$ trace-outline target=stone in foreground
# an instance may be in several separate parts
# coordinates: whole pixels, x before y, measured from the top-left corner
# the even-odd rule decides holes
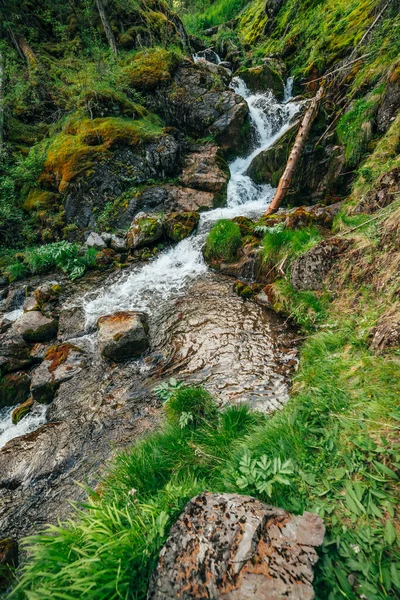
[[[293,600],[311,600],[315,597],[312,585],[313,567],[319,559],[314,548],[322,544],[325,531],[322,519],[316,515],[306,512],[301,516],[294,516],[281,509],[266,505],[251,497],[232,494],[219,494],[203,493],[191,500],[178,520],[172,528],[168,539],[160,554],[158,564],[152,576],[147,600],[191,600],[207,598],[214,600],[281,600],[289,598]]]
[[[148,349],[149,345],[147,317],[145,313],[137,311],[125,311],[102,317],[97,321],[99,349],[101,353],[104,357],[114,361],[119,361],[131,358],[137,358]]]

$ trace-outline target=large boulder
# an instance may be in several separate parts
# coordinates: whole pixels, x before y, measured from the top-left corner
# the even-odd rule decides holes
[[[65,215],[68,223],[75,223],[79,228],[91,227],[95,226],[97,218],[108,202],[121,196],[134,186],[143,184],[150,179],[159,179],[176,176],[179,172],[180,150],[180,143],[172,134],[163,134],[158,139],[142,144],[139,148],[131,147],[118,147],[110,158],[94,165],[90,173],[79,177],[70,182],[65,193]]]
[[[180,179],[180,183],[185,187],[212,192],[219,195],[222,201],[226,199],[226,191],[230,175],[229,168],[227,164],[221,155],[219,147],[213,144],[209,144],[200,148],[186,157]]]
[[[85,354],[81,349],[74,345],[69,343],[64,343],[50,347],[45,354],[43,362],[32,372],[31,393],[33,399],[40,403],[47,404],[52,401],[59,386],[77,375],[86,364]]]
[[[7,331],[0,336],[0,373],[4,374],[28,367],[32,362],[29,348],[22,336],[14,332],[12,328],[8,328]]]
[[[293,287],[297,290],[318,290],[323,288],[325,278],[332,267],[337,257],[347,249],[350,243],[348,240],[338,237],[324,240],[319,243],[294,261],[291,270],[290,280]]]
[[[168,238],[175,242],[178,242],[189,236],[194,231],[198,224],[200,219],[200,216],[198,212],[188,212],[176,213],[177,212],[169,214],[164,223],[165,232]]]
[[[278,100],[283,100],[284,96],[284,85],[282,77],[282,70],[279,65],[272,61],[269,63],[265,63],[265,64],[253,67],[240,69],[237,74],[242,78],[251,92],[255,93],[264,92],[270,89]]]
[[[15,406],[23,402],[28,398],[31,379],[26,373],[19,372],[13,373],[0,377],[0,408],[7,406]]]
[[[17,319],[13,325],[12,330],[16,333],[22,336],[25,341],[30,343],[43,342],[49,341],[55,338],[57,334],[58,324],[56,319],[45,317],[40,311],[31,311],[25,313]]]
[[[170,124],[178,127],[190,135],[197,138],[213,133],[223,149],[229,152],[238,152],[249,144],[248,114],[249,110],[246,101],[232,90],[226,89],[226,85],[219,75],[211,72],[202,62],[196,64],[186,60],[178,69],[174,75],[172,83],[168,88],[159,90],[148,99],[149,105],[157,112],[163,115],[164,119]]]
[[[295,516],[281,509],[266,505],[251,497],[232,494],[217,494],[203,493],[191,500],[171,530],[168,539],[160,553],[158,563],[151,580],[147,600],[193,600],[206,598],[214,600],[282,600],[287,599],[310,600],[314,599],[313,580],[313,567],[319,559],[315,549],[322,544],[325,531],[322,519],[314,514],[305,512],[302,516]]]
[[[149,214],[143,213],[139,213],[133,221],[127,234],[127,245],[129,249],[134,250],[141,247],[146,246],[159,240],[163,237],[164,231],[164,216],[161,214],[153,213]]]
[[[145,313],[137,311],[124,311],[101,317],[97,322],[98,332],[98,340],[100,352],[104,357],[114,361],[119,361],[131,358],[137,358],[147,350],[149,346],[148,329],[147,317]]]

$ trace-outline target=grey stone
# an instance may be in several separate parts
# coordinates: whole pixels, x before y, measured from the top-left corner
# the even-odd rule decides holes
[[[104,240],[99,234],[95,232],[91,232],[87,238],[85,243],[87,247],[96,249],[97,250],[102,250],[106,248],[107,246],[106,242]]]
[[[85,333],[85,312],[83,308],[79,306],[75,306],[71,307],[66,307],[60,310],[59,316],[58,339],[64,341],[74,338],[83,336]]]
[[[116,252],[123,252],[127,250],[127,244],[124,238],[121,237],[114,234],[112,234],[110,240],[110,247]]]
[[[57,333],[58,324],[56,319],[46,317],[38,311],[31,311],[25,313],[16,320],[12,326],[12,330],[21,336],[25,341],[33,343],[50,341],[56,337]]]
[[[104,357],[114,361],[124,360],[130,358],[138,357],[146,351],[149,346],[147,316],[143,313],[138,311],[126,311],[124,312],[118,312],[111,315],[101,317],[98,321],[97,325],[98,329],[98,340],[100,352]]]
[[[30,355],[29,349],[25,341],[21,335],[15,333],[12,329],[12,323],[7,324],[7,329],[0,337],[0,371],[2,375],[9,373],[28,367],[32,363],[32,359]]]
[[[152,213],[148,214],[144,213],[139,213],[133,221],[127,234],[127,247],[133,250],[155,242],[159,240],[163,237],[164,229],[164,218],[162,214]]]
[[[220,494],[202,493],[190,501],[173,527],[167,540],[160,553],[158,563],[151,580],[147,600],[192,600],[208,598],[214,600],[279,600],[289,599],[310,600],[314,599],[313,580],[313,567],[319,559],[314,547],[322,545],[325,531],[322,519],[315,514],[305,513],[301,516],[294,516],[282,509],[266,505],[251,497],[232,494]]]
[[[323,288],[325,278],[332,267],[335,260],[342,252],[346,250],[350,242],[342,238],[330,238],[321,242],[296,259],[292,265],[290,278],[292,286],[297,290],[318,290]]]

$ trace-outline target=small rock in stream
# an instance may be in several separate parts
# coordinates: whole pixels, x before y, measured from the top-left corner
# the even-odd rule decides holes
[[[137,311],[125,311],[102,317],[97,321],[98,333],[98,341],[101,354],[108,359],[115,361],[119,361],[131,358],[139,357],[149,346],[147,317],[145,313]]]

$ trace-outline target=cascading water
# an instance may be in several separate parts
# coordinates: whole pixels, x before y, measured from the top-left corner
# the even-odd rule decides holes
[[[184,240],[174,247],[166,251],[153,261],[126,274],[118,281],[94,296],[90,294],[84,302],[88,327],[92,326],[100,316],[120,310],[141,309],[153,315],[163,309],[165,303],[181,294],[189,282],[194,280],[207,271],[201,251],[207,232],[215,221],[221,218],[232,218],[236,216],[257,216],[265,210],[274,195],[274,189],[269,185],[257,185],[245,174],[253,158],[261,151],[272,145],[289,127],[293,117],[299,109],[299,104],[290,102],[292,81],[288,81],[285,91],[286,96],[283,103],[278,103],[271,92],[251,94],[242,80],[236,77],[232,84],[235,91],[247,100],[255,139],[254,150],[246,157],[239,157],[230,164],[231,177],[228,186],[226,207],[203,213],[196,234]]]
[[[260,316],[250,305],[242,315],[240,299],[227,298],[231,284],[223,281],[210,281],[201,250],[210,227],[218,219],[239,216],[257,217],[266,209],[274,194],[274,189],[269,185],[257,185],[245,174],[252,160],[261,151],[272,145],[289,127],[293,117],[299,109],[299,104],[290,102],[292,80],[286,83],[284,103],[278,103],[270,91],[264,94],[251,94],[241,79],[235,78],[232,84],[236,92],[247,100],[253,131],[254,147],[248,156],[235,159],[230,165],[231,177],[228,186],[226,207],[203,213],[196,234],[160,254],[157,258],[143,266],[135,267],[111,285],[107,283],[88,294],[83,301],[89,330],[99,317],[120,310],[144,310],[150,314],[154,336],[167,355],[171,347],[171,338],[163,330],[176,330],[177,309],[173,305],[174,300],[181,300],[188,312],[187,321],[178,335],[177,346],[190,345],[186,374],[194,374],[202,383],[212,374],[212,391],[224,389],[223,400],[241,401],[244,396],[256,407],[269,410],[280,407],[287,396],[285,379],[276,373],[276,364],[272,358],[278,353],[273,347],[268,323],[264,323],[258,331]],[[13,438],[27,434],[46,422],[47,407],[39,406],[16,425],[11,424],[12,407],[0,409],[0,448]],[[186,298],[185,291],[199,279],[197,288],[202,302],[197,302],[191,291]],[[90,354],[94,353],[95,337],[90,335],[85,338]],[[8,314],[11,321],[20,314],[19,310]],[[220,338],[226,341],[222,352]],[[206,363],[206,370],[197,366]],[[225,321],[220,319],[221,311],[225,316]],[[209,289],[213,291],[207,299]],[[242,343],[247,338],[249,343]],[[193,335],[197,344],[193,343]]]

